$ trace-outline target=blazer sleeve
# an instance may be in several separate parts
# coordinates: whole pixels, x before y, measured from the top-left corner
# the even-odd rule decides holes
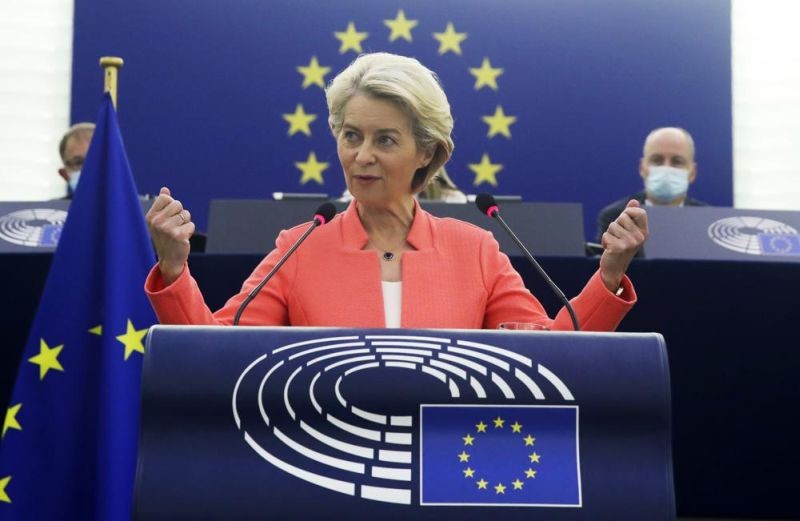
[[[525,286],[521,277],[511,264],[509,258],[499,250],[499,245],[490,233],[483,232],[480,238],[480,262],[483,282],[487,296],[483,325],[483,329],[497,329],[502,322],[531,322],[550,328],[552,321],[541,304]]]
[[[628,277],[624,276],[621,285],[622,290],[618,296],[607,289],[603,283],[599,268],[589,280],[579,295],[570,300],[576,314],[581,331],[603,331],[608,332],[615,331],[621,321],[638,299],[631,281]],[[562,306],[550,328],[556,330],[574,330],[567,308]]]
[[[200,290],[187,265],[180,276],[171,285],[165,285],[160,271],[157,265],[153,267],[145,282],[145,291],[161,324],[188,325],[231,325],[236,312],[251,290],[256,287],[276,264],[283,254],[291,247],[293,230],[281,232],[276,241],[276,247],[259,264],[243,284],[240,292],[230,298],[222,308],[212,313],[208,307]],[[288,298],[296,273],[296,261],[291,257],[287,261],[244,311],[240,320],[240,325],[288,325]]]
[[[553,330],[574,330],[567,307],[562,307],[554,319],[549,317],[541,304],[524,285],[521,277],[514,269],[506,255],[499,251],[499,245],[489,234],[481,241],[480,254],[484,284],[488,295],[483,327],[489,329],[496,329],[501,322],[510,321],[529,322],[539,324]],[[571,300],[581,329],[587,331],[614,331],[623,318],[636,302],[637,297],[631,281],[625,275],[621,286],[622,290],[618,296],[607,289],[603,283],[598,269],[589,280],[579,295]]]

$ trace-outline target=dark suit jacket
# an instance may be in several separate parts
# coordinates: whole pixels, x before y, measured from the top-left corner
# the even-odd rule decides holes
[[[599,244],[603,235],[612,221],[618,217],[631,199],[637,199],[644,207],[645,196],[645,192],[641,191],[630,196],[618,200],[605,207],[599,212],[597,220],[597,229],[596,239]],[[709,206],[705,202],[694,199],[687,196],[684,202],[684,206]]]

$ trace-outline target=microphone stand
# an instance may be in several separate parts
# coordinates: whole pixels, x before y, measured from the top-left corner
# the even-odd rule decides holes
[[[311,232],[317,227],[324,223],[315,217],[313,221],[309,226],[304,233],[294,244],[281,258],[268,274],[264,278],[248,295],[239,307],[234,317],[233,322],[234,327],[238,325],[242,314],[247,305],[254,299],[261,290],[299,246],[300,246]]]
[[[497,220],[509,235],[515,243],[522,251],[526,257],[565,306],[569,312],[573,325],[575,331],[580,331],[577,317],[574,310],[569,301],[564,294],[552,280],[532,255],[521,241],[506,223],[500,215],[499,209],[495,208],[491,211],[491,216]]]

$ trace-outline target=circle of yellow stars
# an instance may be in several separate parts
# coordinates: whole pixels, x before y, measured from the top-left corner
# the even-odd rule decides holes
[[[475,427],[475,431],[467,433],[463,438],[463,449],[457,456],[460,462],[468,465],[462,470],[465,479],[474,479],[478,490],[490,490],[491,483],[482,477],[476,480],[476,471],[469,462],[471,455],[468,451],[468,447],[474,447],[481,434],[486,434],[490,425],[481,420]],[[529,434],[522,438],[522,431],[523,425],[516,421],[509,425],[512,435],[519,434],[525,447],[531,447],[531,452],[528,456],[528,463],[527,468],[521,470],[521,474],[515,477],[516,479],[506,482],[513,487],[511,491],[523,490],[527,479],[535,479],[538,471],[533,466],[540,463],[541,457],[534,449],[536,438]],[[495,491],[495,495],[505,495],[508,487],[504,482],[500,481],[491,487]],[[494,429],[506,429],[506,420],[499,416],[491,421]]]
[[[442,31],[432,33],[432,39],[438,42],[438,55],[445,55],[449,53],[462,56],[462,45],[469,37],[468,33],[458,31],[453,22],[448,21]],[[493,65],[490,57],[483,57],[479,66],[468,67],[468,71],[475,79],[474,87],[476,91],[486,88],[499,91],[498,79],[504,74],[504,68]],[[338,54],[350,52],[357,54],[364,53],[363,43],[370,37],[370,33],[358,30],[355,22],[351,20],[343,31],[333,31],[333,36],[339,43]],[[401,40],[411,43],[413,39],[412,31],[419,25],[419,20],[408,18],[403,9],[399,9],[393,19],[384,19],[383,23],[389,31],[388,42],[395,42]],[[485,183],[498,187],[497,175],[505,168],[503,164],[493,162],[489,154],[484,152],[479,162],[467,164],[469,169],[474,175],[473,185],[478,186]],[[517,122],[517,116],[507,115],[501,105],[497,105],[493,114],[481,116],[481,120],[488,126],[487,139],[494,139],[497,135],[511,140],[511,125]],[[312,181],[320,185],[324,184],[324,173],[331,165],[327,162],[317,161],[316,151],[311,150],[304,161],[295,161],[294,166],[301,172],[300,182],[301,186]],[[310,58],[307,65],[296,66],[296,70],[302,77],[302,90],[315,85],[324,90],[326,82],[325,78],[331,71],[332,67],[321,65],[316,55]],[[312,136],[311,123],[318,119],[318,115],[306,113],[303,105],[298,103],[293,113],[285,113],[281,116],[289,124],[288,135],[302,134],[308,137]]]
[[[65,368],[61,364],[59,357],[65,347],[64,343],[51,348],[44,338],[40,338],[39,353],[27,359],[32,364],[38,366],[39,380],[43,381],[47,377],[55,373],[49,372],[64,372]],[[134,352],[144,354],[145,349],[143,339],[147,333],[147,328],[137,330],[128,318],[125,333],[114,336],[124,347],[123,357],[127,361]],[[17,403],[8,407],[4,419],[0,439],[4,439],[10,430],[23,431],[20,417],[23,403]],[[12,476],[11,475],[0,478],[0,502],[12,503],[12,500],[7,491]],[[89,329],[88,333],[99,336],[103,334],[102,324]]]

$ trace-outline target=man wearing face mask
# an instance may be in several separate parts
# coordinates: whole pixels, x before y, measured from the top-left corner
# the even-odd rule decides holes
[[[64,135],[59,144],[59,151],[62,161],[62,166],[58,171],[59,175],[67,182],[67,195],[62,199],[72,199],[79,182],[81,172],[95,129],[95,124],[90,122],[80,122],[72,126]],[[152,196],[139,194],[139,199],[144,203],[150,202]]]
[[[67,184],[67,192],[66,199],[72,199],[75,190],[79,180],[81,171],[95,128],[95,123],[83,122],[73,125],[64,135],[59,144],[59,151],[62,161],[62,166],[58,171],[59,175],[64,179]]]
[[[662,127],[652,131],[646,138],[640,163],[639,172],[644,182],[644,190],[622,199],[618,200],[602,209],[598,216],[597,242],[601,242],[602,236],[611,224],[624,209],[631,199],[635,199],[645,206],[707,206],[707,203],[688,197],[687,193],[689,186],[696,179],[696,165],[694,161],[695,150],[692,136],[685,129],[674,127]]]

